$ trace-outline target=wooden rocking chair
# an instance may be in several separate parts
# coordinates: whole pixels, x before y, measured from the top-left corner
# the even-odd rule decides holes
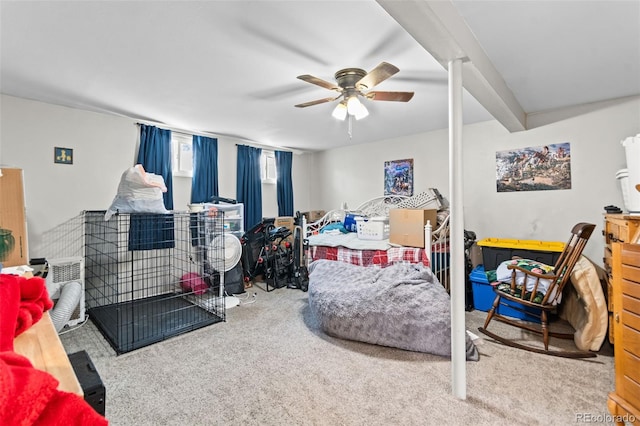
[[[480,332],[506,345],[534,352],[569,358],[580,358],[595,357],[596,353],[587,351],[549,350],[549,336],[567,339],[573,339],[573,333],[552,332],[549,328],[549,313],[555,311],[565,286],[570,280],[571,273],[595,227],[595,224],[579,223],[573,227],[571,236],[551,272],[544,274],[533,272],[515,265],[508,265],[511,275],[510,285],[493,286],[496,297],[491,308],[488,313],[483,327],[479,327]],[[522,344],[500,336],[487,330],[489,324],[493,318],[510,325],[542,335],[544,348]],[[498,314],[498,307],[502,304],[520,310],[540,319],[540,324],[515,320]],[[522,308],[506,305],[503,299],[520,304]],[[516,278],[517,272],[524,274],[524,282],[517,283]],[[543,296],[539,289],[543,287],[541,281],[549,285]]]

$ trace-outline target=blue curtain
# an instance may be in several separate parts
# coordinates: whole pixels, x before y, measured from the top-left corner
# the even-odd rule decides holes
[[[141,164],[147,172],[163,176],[167,190],[163,195],[164,204],[166,209],[173,210],[172,181],[171,152],[171,130],[161,129],[152,126],[140,125],[141,130],[140,137],[140,146],[138,154],[137,164]]]
[[[171,131],[145,125],[140,125],[141,130],[140,137],[140,146],[138,154],[137,163],[142,165],[145,171],[163,176],[168,191],[162,195],[166,210],[173,210],[171,152]],[[174,228],[173,215],[141,214],[132,214],[129,232],[129,250],[143,250],[169,248],[174,247]]]
[[[260,168],[260,160],[262,149],[243,145],[237,145],[237,180],[236,197],[238,202],[244,203],[245,212],[244,219],[245,232],[262,221],[262,186]]]
[[[191,203],[196,203],[211,202],[211,197],[219,195],[218,190],[218,139],[194,135],[192,144],[193,150],[193,173],[191,195]]]
[[[280,151],[274,151],[275,155],[277,175],[277,192],[278,212],[279,216],[294,216],[294,211],[293,189],[292,178],[292,152]]]

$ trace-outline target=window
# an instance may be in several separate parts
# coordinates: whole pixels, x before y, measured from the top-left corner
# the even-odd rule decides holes
[[[263,149],[261,156],[261,178],[263,183],[275,184],[277,179],[276,165],[275,156],[274,152],[270,151],[264,151]]]
[[[180,134],[172,132],[171,140],[172,162],[172,170],[174,176],[191,177],[193,176],[193,160],[192,139],[192,135]]]

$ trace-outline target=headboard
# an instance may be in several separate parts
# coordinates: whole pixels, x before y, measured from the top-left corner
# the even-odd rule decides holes
[[[307,223],[305,218],[303,223],[303,227],[305,238],[316,233],[325,226],[331,223],[338,222],[343,222],[347,214],[351,214],[360,215],[368,217],[384,216],[389,217],[389,208],[396,208],[399,203],[409,198],[408,196],[393,195],[388,196],[376,197],[364,202],[354,209],[336,209],[328,211],[324,216],[315,222]]]

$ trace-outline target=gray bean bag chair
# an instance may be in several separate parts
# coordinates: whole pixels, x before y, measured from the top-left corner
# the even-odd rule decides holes
[[[422,265],[397,264],[384,268],[363,267],[337,261],[317,260],[310,265],[308,298],[311,310],[319,321],[321,329],[330,336],[412,351],[423,352],[451,358],[450,322],[450,297],[429,268]],[[477,348],[466,334],[467,360],[477,361],[479,357]]]

